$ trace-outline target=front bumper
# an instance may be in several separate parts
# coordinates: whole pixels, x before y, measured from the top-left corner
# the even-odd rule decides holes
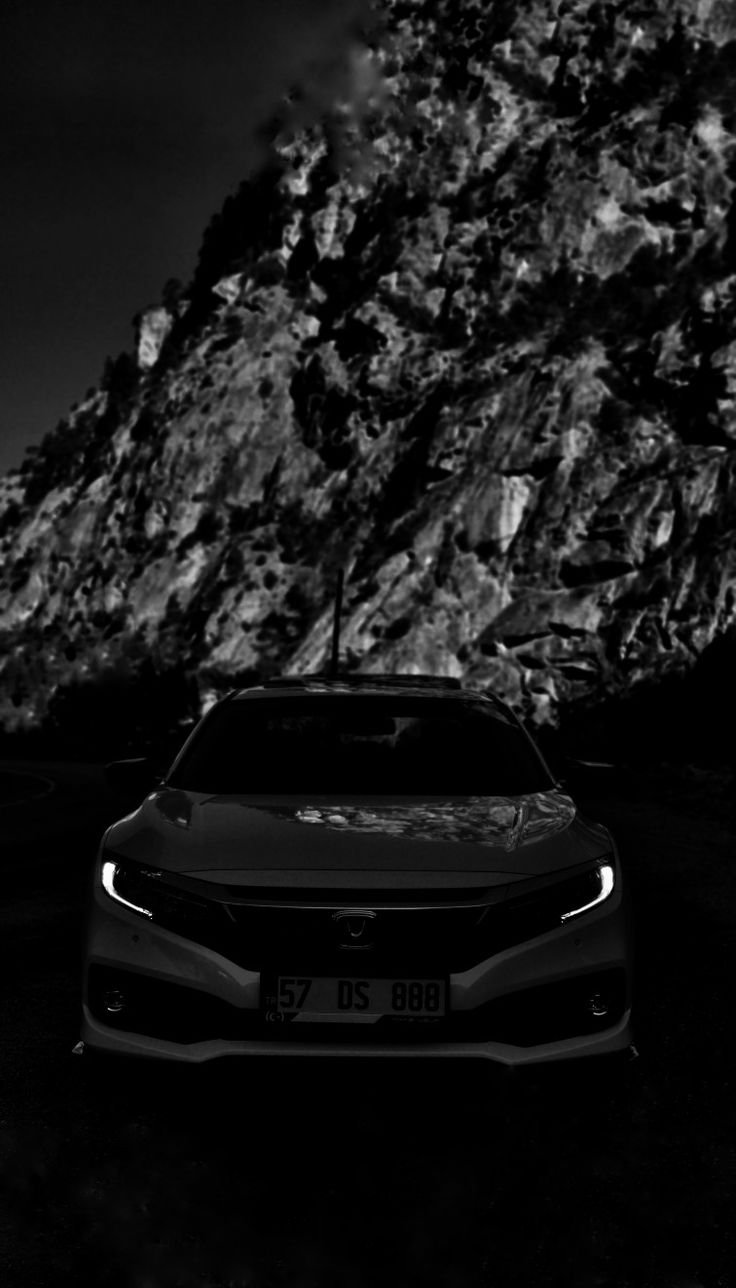
[[[481,1058],[514,1067],[621,1052],[631,1044],[630,941],[619,888],[605,904],[550,932],[496,954],[470,969],[449,975],[449,1014],[446,1020],[404,1026],[394,1021],[366,1025],[280,1024],[278,1036],[260,1015],[261,974],[234,963],[205,945],[193,943],[116,905],[96,886],[89,925],[81,1036],[85,1044],[96,1051],[198,1064],[228,1056],[261,1055]],[[587,1004],[592,995],[602,993],[609,999],[607,1015],[593,1017]],[[108,1015],[101,999],[115,990],[125,997],[125,1008]]]

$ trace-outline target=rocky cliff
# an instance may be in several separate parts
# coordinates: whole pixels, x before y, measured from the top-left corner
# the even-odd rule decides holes
[[[5,725],[40,720],[56,687],[123,667],[185,668],[205,692],[280,669],[320,669],[328,655],[335,570],[347,568],[343,653],[352,668],[433,671],[493,687],[538,721],[688,666],[736,622],[734,513],[736,453],[736,9],[726,0],[383,0],[364,20],[347,57],[294,96],[272,128],[264,167],[231,196],[206,233],[193,282],[139,317],[136,354],[109,364],[101,384],[2,485],[2,612]]]

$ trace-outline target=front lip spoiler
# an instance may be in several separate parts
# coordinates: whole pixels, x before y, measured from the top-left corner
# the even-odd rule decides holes
[[[138,1057],[143,1061],[175,1062],[184,1065],[199,1066],[229,1057],[352,1058],[392,1059],[479,1059],[512,1069],[591,1059],[597,1056],[622,1053],[631,1047],[633,1039],[630,1008],[626,1010],[620,1021],[602,1033],[564,1039],[527,1048],[497,1042],[477,1043],[466,1042],[426,1044],[419,1047],[397,1043],[371,1046],[331,1045],[324,1043],[300,1043],[297,1048],[284,1042],[211,1040],[185,1046],[121,1031],[113,1033],[95,1021],[85,1004],[81,1034],[84,1046],[94,1053]]]

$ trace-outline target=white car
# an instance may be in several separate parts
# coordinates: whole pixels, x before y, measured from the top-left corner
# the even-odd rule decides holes
[[[480,1057],[512,1067],[625,1051],[631,1044],[631,949],[621,869],[614,840],[606,828],[581,816],[512,710],[494,697],[433,676],[282,677],[227,696],[204,716],[171,766],[138,808],[106,830],[96,864],[87,933],[81,1036],[85,1050],[197,1063],[234,1055],[335,1055]],[[139,760],[110,766],[110,780],[141,784],[149,769]]]

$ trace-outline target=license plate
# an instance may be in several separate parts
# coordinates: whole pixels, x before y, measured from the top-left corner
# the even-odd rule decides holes
[[[354,977],[281,976],[269,981],[264,988],[263,1005],[266,1019],[272,1021],[350,1022],[371,1023],[386,1015],[408,1019],[434,1019],[446,1014],[446,981],[435,979],[369,979]]]

